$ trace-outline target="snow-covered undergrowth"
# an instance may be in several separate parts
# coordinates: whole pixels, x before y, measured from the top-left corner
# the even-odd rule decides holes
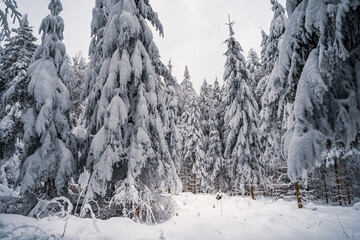
[[[129,219],[123,218],[114,218],[107,220],[80,219],[72,216],[66,219],[55,217],[36,220],[22,216],[0,214],[0,238],[11,239],[14,235],[14,239],[22,234],[38,236],[46,236],[42,239],[67,239],[109,239],[140,240],[189,240],[252,239],[327,239],[360,239],[360,212],[350,207],[336,207],[312,204],[306,204],[305,209],[297,209],[296,201],[291,201],[264,199],[254,201],[248,198],[224,196],[218,203],[214,195],[202,195],[182,194],[174,197],[178,205],[177,216],[164,223],[156,225],[147,225],[136,223]],[[9,234],[15,228],[13,236]]]

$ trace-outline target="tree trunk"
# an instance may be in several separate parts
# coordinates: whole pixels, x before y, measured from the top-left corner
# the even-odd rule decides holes
[[[295,184],[296,191],[296,195],[297,197],[298,207],[299,209],[303,207],[302,203],[301,202],[301,197],[299,184],[297,181]]]
[[[193,177],[194,179],[193,180],[194,182],[193,193],[196,194],[196,175],[195,172]]]
[[[233,196],[236,196],[236,182],[237,181],[233,180],[233,188],[232,193],[233,191]]]
[[[334,166],[336,178],[337,190],[338,198],[339,202],[339,206],[342,206],[342,204],[341,191],[340,182],[338,168],[337,160],[338,159],[334,158]]]
[[[183,171],[183,179],[184,177],[183,182],[184,185],[183,186],[183,192],[186,192],[187,184],[186,180],[187,176],[186,175],[185,164],[184,162]]]
[[[322,169],[322,175],[324,183],[324,190],[325,194],[326,204],[328,204],[328,198],[327,187],[325,175],[325,171],[323,167]]]
[[[345,170],[346,184],[346,188],[348,200],[348,204],[351,205],[351,198],[349,184],[349,178],[347,174],[346,164],[345,163],[345,168],[344,172]]]

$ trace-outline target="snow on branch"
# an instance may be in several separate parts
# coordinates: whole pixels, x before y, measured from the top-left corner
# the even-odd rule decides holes
[[[17,22],[16,21],[20,22],[21,14],[17,9],[18,8],[17,3],[15,0],[1,0],[0,5],[5,5],[4,9],[2,6],[0,9],[0,25],[1,29],[0,32],[0,42],[6,38],[10,37],[11,31],[10,27],[9,26],[8,18],[11,18],[13,23]]]

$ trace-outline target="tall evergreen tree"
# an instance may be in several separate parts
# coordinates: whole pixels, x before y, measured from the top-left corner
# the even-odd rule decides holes
[[[73,126],[76,126],[78,120],[82,111],[81,100],[81,93],[84,86],[85,75],[87,66],[86,59],[83,57],[81,52],[78,52],[72,59],[70,69],[70,83],[72,91],[73,107],[70,115],[71,117],[71,121]]]
[[[191,81],[190,82],[191,78],[188,67],[186,65],[184,73],[184,78],[182,82],[180,84],[179,105],[179,115],[181,116],[189,105],[193,98],[196,98],[196,93],[193,87],[193,85]]]
[[[253,186],[259,179],[259,165],[258,161],[259,153],[259,145],[258,138],[259,134],[258,127],[258,107],[251,90],[249,86],[251,82],[250,74],[246,68],[246,61],[242,53],[242,49],[239,43],[234,37],[233,27],[234,23],[229,20],[229,27],[230,33],[229,37],[225,42],[228,48],[225,54],[227,58],[224,75],[224,82],[226,85],[226,91],[225,102],[226,106],[225,113],[225,154],[224,154],[228,167],[229,177],[232,182],[233,190],[237,191],[240,183],[240,188],[244,188],[243,184],[247,184]]]
[[[270,73],[266,71],[267,62],[266,53],[266,48],[268,41],[269,36],[261,29],[262,38],[261,47],[261,68],[264,75],[259,81],[257,84],[255,91],[256,98],[259,106],[259,110],[261,111],[262,110],[262,106],[261,99],[263,97],[268,79],[268,74]]]
[[[286,132],[284,136],[284,151],[288,164],[288,173],[291,180],[296,181],[321,164],[324,152],[327,148],[338,147],[347,150],[358,143],[360,120],[359,94],[360,50],[360,32],[358,26],[360,19],[360,1],[348,1],[328,2],[309,0],[303,0],[294,5],[293,11],[288,13],[291,17],[281,45],[279,60],[275,67],[279,82],[286,87],[280,96],[285,99],[287,104],[291,106],[291,114],[286,120]]]
[[[247,59],[247,66],[246,66],[253,80],[252,80],[251,85],[251,89],[255,92],[256,87],[261,78],[263,78],[264,74],[264,72],[258,55],[254,49],[252,47],[249,51]]]
[[[205,151],[207,150],[210,130],[209,119],[210,121],[210,111],[212,87],[211,85],[207,83],[206,79],[204,79],[203,83],[200,90],[199,101],[199,105],[201,116],[201,124],[204,136],[204,145]]]
[[[165,139],[163,117],[165,109],[160,106],[159,98],[162,92],[161,78],[156,74],[154,66],[159,63],[159,52],[153,40],[152,32],[147,23],[149,20],[163,36],[163,29],[157,14],[152,8],[148,1],[123,0],[109,1],[101,0],[96,2],[93,12],[92,29],[93,38],[90,47],[91,62],[86,77],[86,82],[83,96],[87,101],[84,117],[89,134],[90,145],[87,156],[86,165],[91,172],[91,176],[86,191],[85,202],[92,198],[98,200],[100,217],[124,216],[146,222],[157,222],[165,220],[174,214],[174,205],[170,199],[160,193],[170,190],[173,194],[178,192],[181,184],[176,173],[175,166]]]
[[[4,49],[5,54],[0,64],[0,70],[4,73],[3,78],[3,82],[7,82],[4,93],[1,97],[2,103],[0,114],[0,145],[0,157],[2,160],[0,164],[0,172],[1,183],[6,186],[13,186],[18,175],[18,168],[24,152],[23,145],[23,137],[24,133],[21,118],[22,111],[29,107],[32,101],[31,97],[27,94],[26,87],[28,83],[26,72],[36,48],[35,42],[36,40],[32,33],[32,27],[30,27],[26,14],[21,21],[20,27],[14,30],[15,35],[10,38]]]
[[[257,88],[257,95],[262,97],[261,102],[262,108],[260,112],[261,124],[261,132],[263,148],[261,160],[267,167],[267,174],[269,177],[270,181],[267,187],[270,187],[273,195],[280,190],[281,183],[288,181],[284,176],[286,172],[286,161],[282,153],[282,138],[283,132],[282,119],[277,116],[275,112],[274,115],[268,113],[277,108],[279,102],[284,100],[280,98],[273,102],[275,96],[278,96],[279,92],[284,91],[278,82],[276,86],[272,85],[272,78],[271,74],[275,64],[278,60],[279,56],[279,43],[286,29],[287,19],[285,15],[285,11],[281,4],[276,0],[271,0],[272,6],[272,10],[274,13],[270,26],[270,33],[268,37],[263,31],[262,54],[262,65],[266,74],[260,81]]]
[[[203,145],[204,138],[200,122],[201,115],[197,99],[195,98],[191,100],[191,101],[187,109],[182,116],[183,147],[182,152],[182,158],[181,169],[180,174],[182,179],[183,185],[183,190],[186,191],[193,192],[194,194],[200,191],[204,191],[207,184],[209,184],[205,180],[206,174],[207,176],[206,169],[207,163],[205,158],[204,143]]]
[[[165,102],[166,110],[168,114],[168,120],[165,127],[165,132],[166,139],[168,143],[170,153],[174,161],[176,168],[177,172],[181,171],[180,170],[181,146],[181,140],[182,142],[180,131],[180,126],[181,118],[179,115],[179,91],[180,87],[175,78],[172,74],[172,69],[173,67],[170,60],[167,68],[168,70],[166,75],[165,73],[164,80],[166,85],[165,92]]]
[[[272,10],[274,13],[273,18],[270,25],[270,33],[268,37],[262,29],[262,39],[261,48],[262,46],[261,55],[261,62],[263,70],[265,75],[259,82],[257,88],[257,95],[262,96],[262,105],[264,106],[263,115],[265,114],[265,111],[269,111],[268,109],[270,100],[269,99],[269,93],[272,91],[276,91],[281,86],[272,90],[271,85],[269,82],[270,75],[274,67],[275,63],[279,57],[279,42],[281,38],[285,31],[288,19],[285,15],[285,11],[282,5],[276,0],[271,0],[272,6]]]
[[[223,152],[221,131],[223,127],[223,120],[222,97],[221,90],[217,79],[216,78],[211,94],[209,117],[209,141],[207,150],[206,154],[206,158],[209,163],[209,165],[207,170],[209,181],[207,182],[211,183],[210,190],[213,191],[218,191],[226,188],[226,172],[224,168],[223,159]]]
[[[28,87],[28,93],[34,100],[34,104],[24,111],[22,118],[25,132],[24,137],[27,157],[21,166],[19,181],[21,185],[21,194],[43,194],[49,197],[53,197],[66,194],[69,180],[72,176],[74,164],[74,159],[69,147],[71,139],[70,132],[70,123],[69,112],[72,106],[69,82],[69,66],[65,56],[66,52],[64,44],[62,43],[63,37],[64,24],[63,20],[58,14],[63,10],[61,0],[52,0],[49,5],[50,15],[43,19],[40,28],[40,32],[42,32],[42,43],[35,51],[31,65],[29,66],[28,73],[30,80]]]
[[[26,14],[20,21],[20,25],[17,29],[13,29],[15,36],[8,38],[4,46],[3,52],[0,64],[0,72],[3,72],[0,76],[0,95],[6,89],[8,88],[10,83],[15,77],[18,73],[18,70],[23,66],[18,66],[12,65],[22,56],[27,58],[26,62],[29,62],[36,47],[35,43],[36,39],[32,34],[32,30],[30,26]]]

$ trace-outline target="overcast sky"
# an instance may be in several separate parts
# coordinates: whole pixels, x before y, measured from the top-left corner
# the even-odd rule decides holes
[[[179,83],[182,82],[185,65],[189,67],[190,74],[195,88],[198,92],[204,78],[211,84],[217,76],[221,83],[224,67],[226,46],[222,43],[228,37],[229,31],[226,25],[228,13],[236,23],[234,27],[235,36],[242,46],[246,57],[250,48],[254,48],[259,54],[261,39],[261,27],[268,33],[272,14],[270,0],[151,0],[152,7],[158,13],[164,27],[165,38],[160,38],[154,31],[155,41],[159,48],[162,61],[167,64],[171,57],[174,68],[174,74],[177,78]],[[64,18],[65,24],[64,42],[67,48],[67,52],[71,56],[80,51],[87,57],[90,38],[90,30],[91,14],[95,0],[62,0],[64,10],[60,15]],[[30,23],[34,28],[36,35],[42,19],[49,13],[47,7],[50,0],[18,0],[19,10],[24,13],[28,13]],[[285,6],[285,0],[278,1]]]

